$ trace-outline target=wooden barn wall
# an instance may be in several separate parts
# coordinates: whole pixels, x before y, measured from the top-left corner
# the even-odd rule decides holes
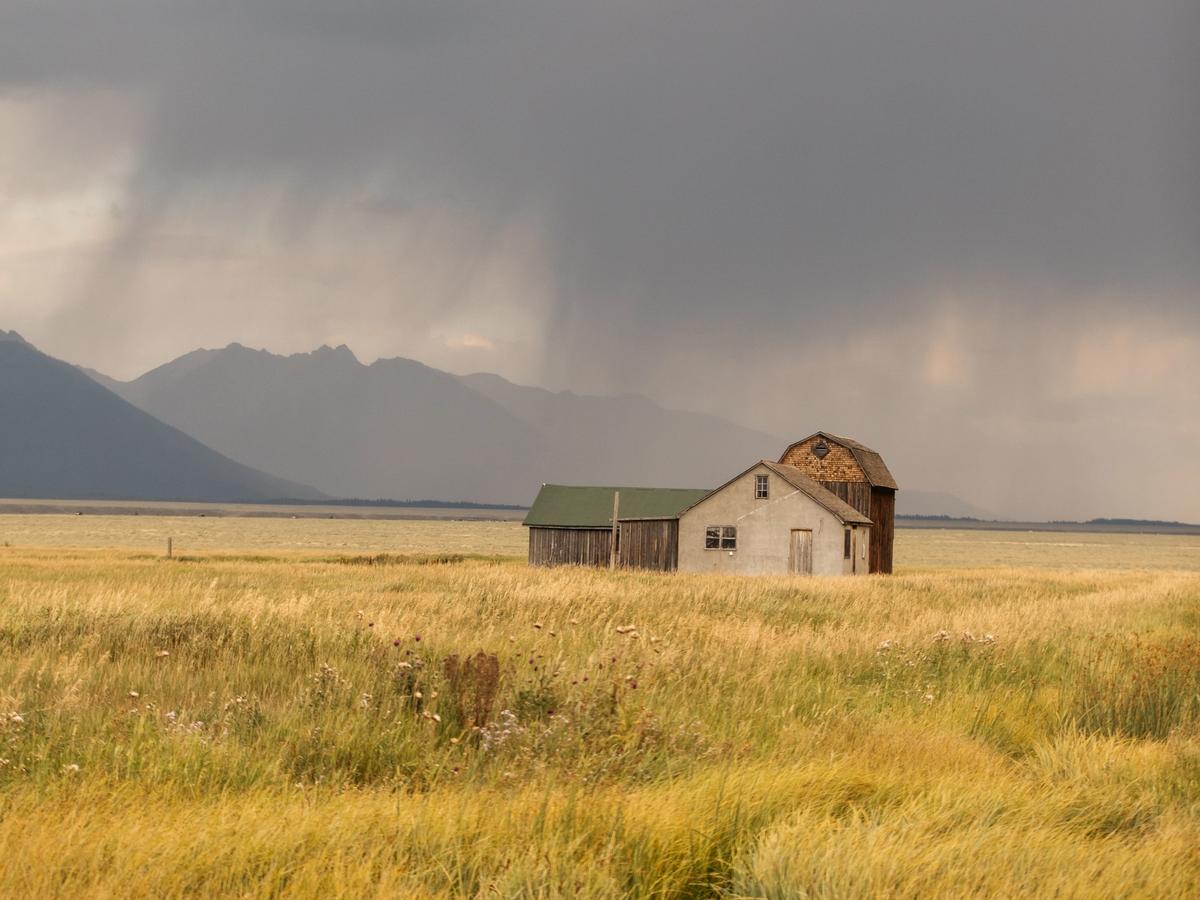
[[[890,574],[893,570],[893,556],[895,521],[895,492],[886,488],[872,488],[869,484],[861,482],[836,482],[822,481],[822,485],[841,499],[872,520],[871,538],[869,548],[869,572]]]
[[[544,527],[529,527],[529,564],[536,566],[575,565],[600,566],[608,567],[609,563],[611,542],[611,529],[550,528]]]
[[[620,521],[618,542],[619,552],[619,562],[622,567],[671,571],[676,570],[678,563],[678,520]]]
[[[871,506],[868,515],[874,523],[870,545],[870,572],[891,574],[893,570],[893,553],[895,526],[895,512],[896,492],[885,488],[874,488],[871,493]]]
[[[820,481],[821,485],[867,517],[873,519],[870,512],[871,504],[872,488],[868,483],[860,481],[851,482],[839,481]]]

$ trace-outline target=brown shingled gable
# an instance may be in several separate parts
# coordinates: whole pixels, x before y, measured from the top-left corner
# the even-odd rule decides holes
[[[868,483],[875,487],[897,490],[898,485],[878,452],[850,438],[826,432],[818,432],[788,446],[780,457],[779,463],[783,464],[794,449],[816,438],[821,438],[830,443],[839,445],[850,451]]]

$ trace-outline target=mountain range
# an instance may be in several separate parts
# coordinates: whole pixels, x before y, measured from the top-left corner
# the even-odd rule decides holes
[[[221,350],[197,350],[127,383],[103,379],[104,384],[134,405],[234,459],[339,497],[432,498],[527,504],[542,482],[643,484],[676,487],[717,485],[749,460],[774,455],[787,442],[711,416],[665,409],[640,396],[594,397],[521,386],[494,375],[455,376],[407,359],[382,359],[364,366],[345,345],[286,357],[233,344]]]
[[[0,496],[30,498],[262,501],[281,498],[322,499],[321,491],[257,471],[213,451],[194,438],[140,410],[72,366],[42,354],[14,332],[0,331],[0,484]]]
[[[750,460],[775,457],[787,441],[713,416],[667,409],[640,395],[591,396],[518,385],[492,374],[453,375],[407,359],[382,359],[364,366],[345,345],[285,356],[232,344],[222,349],[196,350],[125,383],[45,356],[14,333],[0,331],[0,421],[19,424],[0,433],[0,495],[12,497],[258,501],[277,499],[380,498],[528,504],[542,482],[699,487],[718,485]],[[990,516],[948,494],[901,491],[899,514]]]

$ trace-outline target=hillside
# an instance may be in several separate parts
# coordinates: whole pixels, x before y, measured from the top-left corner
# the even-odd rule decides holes
[[[468,499],[483,502],[528,503],[544,481],[695,486],[717,485],[749,460],[777,453],[783,442],[710,416],[666,410],[639,396],[589,397],[518,386],[492,375],[455,376],[407,359],[383,359],[365,366],[344,346],[284,357],[234,344],[221,350],[197,350],[125,384],[109,382],[128,401],[235,459],[317,487],[340,497]]]
[[[14,333],[0,332],[0,461],[0,496],[15,497],[220,501],[321,498],[321,493],[303,485],[276,478],[231,460],[125,401],[74,367],[41,353]]]
[[[130,402],[238,460],[312,485],[336,497],[467,499],[502,503],[532,493],[537,439],[501,407],[461,384],[452,376],[410,360],[390,359],[363,366],[347,347],[323,347],[311,353],[281,356],[233,344],[221,350],[197,350],[116,388]]]

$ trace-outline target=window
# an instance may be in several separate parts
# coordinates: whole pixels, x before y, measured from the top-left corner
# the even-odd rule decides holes
[[[851,559],[852,553],[852,541],[851,530],[847,527],[844,532],[844,559]]]
[[[755,499],[768,499],[768,476],[764,474],[755,475]]]
[[[730,550],[736,550],[737,530],[735,526],[706,526],[705,549]]]

